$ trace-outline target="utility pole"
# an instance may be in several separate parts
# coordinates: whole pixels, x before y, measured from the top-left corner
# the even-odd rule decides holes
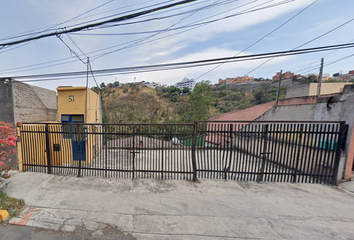
[[[87,123],[87,116],[88,100],[88,86],[89,70],[89,66],[90,62],[89,61],[89,57],[87,57],[87,71],[86,86],[86,94],[85,109],[85,113],[84,122]]]
[[[277,107],[279,98],[279,94],[281,85],[282,74],[282,70],[281,69],[280,74],[279,81],[277,91],[275,103],[275,107]]]
[[[324,58],[321,59],[321,64],[319,76],[318,82],[319,80],[318,85],[318,93],[317,100],[320,98],[321,94],[321,90],[322,80],[323,70]]]

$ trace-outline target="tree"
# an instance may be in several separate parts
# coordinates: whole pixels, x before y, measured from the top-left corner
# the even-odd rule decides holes
[[[187,111],[184,115],[186,122],[192,122],[198,120],[206,120],[211,116],[210,111],[212,107],[215,100],[212,96],[212,89],[209,81],[203,81],[198,83],[197,83],[193,91],[190,95],[190,104],[189,111]]]
[[[119,83],[120,82],[116,81],[113,83],[113,87],[119,87]]]
[[[4,180],[11,177],[11,173],[9,171],[13,169],[10,166],[6,165],[5,161],[6,161],[10,164],[12,160],[13,159],[9,158],[10,154],[16,154],[17,152],[15,148],[16,146],[17,137],[15,128],[13,128],[12,124],[8,123],[0,122],[0,191],[3,191],[9,185]],[[17,122],[17,126],[21,126],[21,122]]]
[[[98,94],[99,92],[99,88],[95,86],[91,88],[91,90]]]
[[[178,92],[179,95],[181,93],[181,90],[178,88],[173,86],[170,86],[168,90],[171,95],[173,92]]]
[[[179,94],[176,90],[176,92],[173,92],[170,94],[170,98],[169,96],[170,101],[175,102],[177,102],[179,99]]]
[[[103,89],[106,87],[105,83],[103,81],[100,85],[100,88]]]
[[[187,87],[184,87],[182,91],[183,93],[188,94],[190,91],[191,90]]]

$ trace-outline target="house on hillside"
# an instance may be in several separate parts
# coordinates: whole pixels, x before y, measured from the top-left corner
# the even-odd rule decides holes
[[[250,77],[247,75],[241,77],[239,76],[235,78],[231,78],[219,79],[218,84],[222,86],[231,85],[233,85],[243,83],[249,83],[254,81],[254,77]]]
[[[58,108],[55,115],[57,121],[47,121],[43,120],[35,124],[23,124],[19,132],[19,135],[21,140],[18,144],[19,156],[19,170],[26,170],[34,164],[40,164],[45,166],[49,160],[51,166],[58,167],[58,169],[63,166],[74,165],[79,163],[88,164],[96,157],[97,153],[100,149],[102,139],[97,133],[101,132],[102,117],[100,96],[93,91],[85,87],[70,87],[66,86],[57,88],[58,94]]]
[[[11,78],[0,78],[0,102],[1,106],[0,111],[0,121],[8,122],[13,124],[17,122],[34,122],[57,121],[57,103],[56,92],[54,91],[31,85],[17,81]]]
[[[189,88],[190,91],[194,91],[193,90],[196,84],[196,81],[193,79],[184,78],[182,81],[176,83],[175,86],[176,87],[180,89],[182,92],[185,87]]]

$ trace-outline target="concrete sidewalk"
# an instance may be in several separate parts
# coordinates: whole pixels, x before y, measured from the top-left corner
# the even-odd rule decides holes
[[[80,178],[69,176],[61,176],[27,172],[17,173],[12,177],[7,193],[11,196],[24,199],[27,205],[18,218],[11,219],[11,224],[16,224],[69,232],[74,232],[78,229],[84,228],[92,233],[92,236],[99,236],[105,233],[105,229],[112,228],[124,233],[127,239],[141,239],[152,240],[173,239],[177,240],[188,239],[205,239],[209,240],[226,239],[354,239],[354,194],[337,187],[312,184],[266,183],[203,180],[199,183],[184,181],[137,180],[92,178]]]

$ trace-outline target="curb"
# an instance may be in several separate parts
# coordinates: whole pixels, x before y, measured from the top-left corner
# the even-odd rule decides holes
[[[0,210],[0,223],[4,221],[9,215],[9,213],[5,210]]]

